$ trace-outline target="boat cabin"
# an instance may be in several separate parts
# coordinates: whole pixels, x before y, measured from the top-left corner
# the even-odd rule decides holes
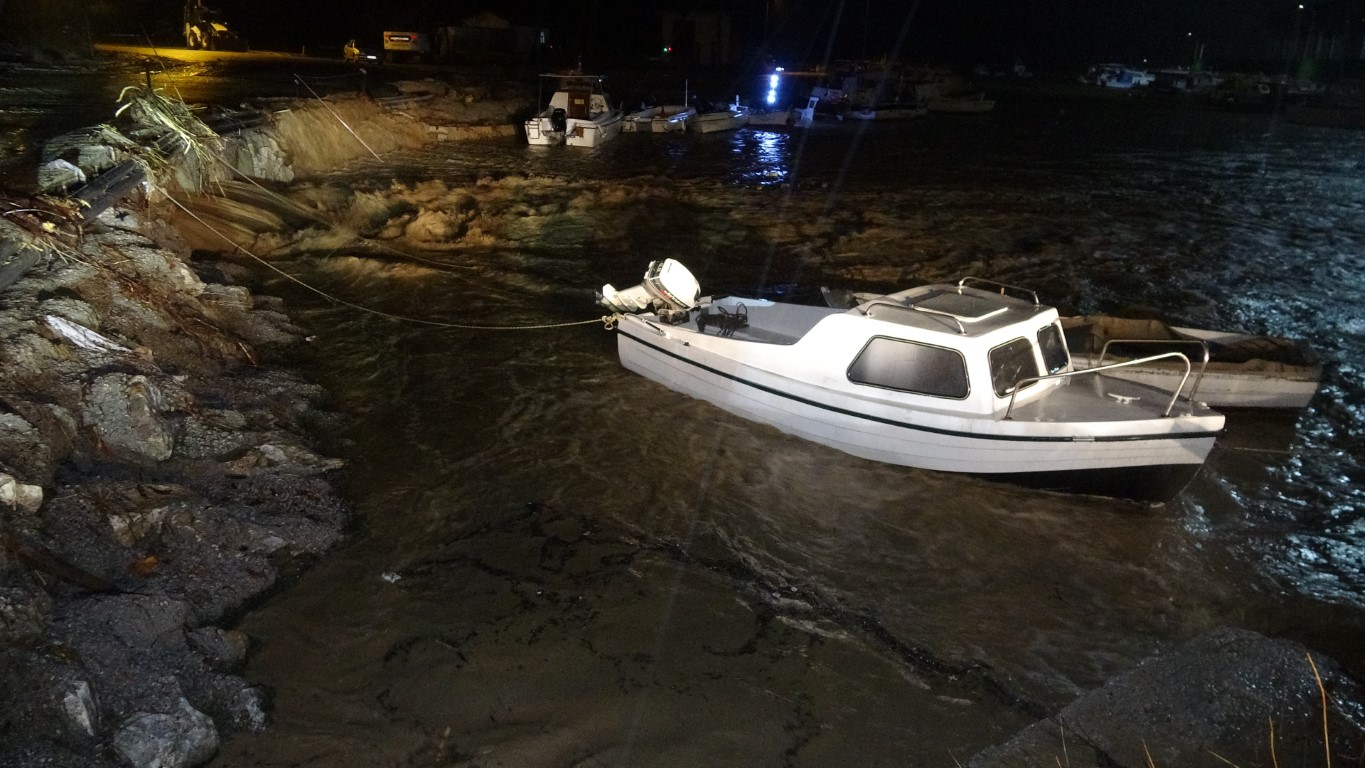
[[[847,369],[851,382],[940,398],[967,400],[980,396],[991,411],[1000,405],[995,400],[1007,401],[1022,381],[1025,388],[1034,386],[1033,378],[1067,371],[1071,361],[1055,309],[1009,296],[968,288],[949,286],[928,286],[900,292],[868,302],[850,311],[892,327],[874,330]]]
[[[605,95],[597,91],[591,81],[567,81],[553,95],[549,104],[550,109],[562,109],[567,119],[589,120],[609,109]]]
[[[809,349],[798,364],[807,376],[841,369],[844,380],[827,383],[852,394],[867,386],[902,394],[923,406],[992,414],[1008,407],[1017,387],[1023,387],[1015,398],[1020,406],[1057,381],[1037,382],[1031,379],[1070,370],[1071,361],[1056,309],[1026,299],[962,285],[930,285],[877,297],[848,310],[807,307],[731,297],[712,302],[710,312],[746,315],[744,326],[728,332],[734,339]],[[724,328],[703,333],[727,333]]]

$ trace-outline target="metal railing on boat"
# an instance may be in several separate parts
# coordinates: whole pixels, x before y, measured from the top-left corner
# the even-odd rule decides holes
[[[1202,353],[1201,365],[1189,393],[1189,399],[1192,403],[1210,361],[1210,352],[1208,344],[1204,340],[1196,339],[1111,339],[1106,341],[1102,348],[1096,366],[1103,366],[1111,345],[1116,344],[1158,344],[1166,346],[1183,345],[1197,345]],[[1184,380],[1180,388],[1183,388]],[[1178,395],[1180,390],[1176,390]]]
[[[1022,294],[1025,294],[1031,298],[1034,305],[1039,305],[1040,301],[1036,292],[1030,289],[1024,288],[1003,283],[993,280],[971,276],[967,276],[960,279],[957,284],[958,288],[967,287],[974,287],[978,284],[982,284],[994,286],[999,289],[1000,295],[1007,295],[1006,290],[1016,291]]]
[[[1098,375],[1106,372],[1148,363],[1158,360],[1176,358],[1184,362],[1185,368],[1180,385],[1176,388],[1168,405],[1162,416],[1169,418],[1191,372],[1191,364],[1188,356],[1178,352],[1169,352],[1153,356],[1081,370],[1024,378],[1016,382],[1010,396],[1010,400],[1002,420],[1010,420],[1018,392],[1029,384],[1051,380],[1058,380],[1087,375]]]
[[[967,331],[960,318],[952,313],[886,299],[876,299],[867,303],[866,307],[862,311],[864,316],[871,316],[871,310],[876,306],[886,306],[898,309],[918,312],[933,316],[947,318],[956,323],[959,335],[966,335]]]

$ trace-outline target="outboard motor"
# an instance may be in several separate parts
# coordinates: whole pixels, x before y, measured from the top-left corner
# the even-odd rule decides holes
[[[551,128],[554,133],[562,133],[566,131],[567,127],[567,116],[565,110],[561,108],[555,108],[552,112],[550,118]]]
[[[662,311],[687,311],[696,306],[700,297],[700,285],[690,271],[678,261],[670,258],[651,262],[641,284],[619,291],[609,284],[604,285],[598,296],[598,303],[606,308],[621,312],[640,312],[656,308]]]

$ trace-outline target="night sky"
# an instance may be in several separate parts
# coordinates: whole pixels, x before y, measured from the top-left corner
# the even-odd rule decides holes
[[[766,38],[774,55],[793,64],[836,58],[879,58],[887,55],[906,61],[968,65],[977,62],[1013,63],[1015,56],[1034,69],[1073,67],[1106,60],[1160,63],[1187,63],[1197,43],[1205,44],[1207,59],[1227,61],[1262,58],[1275,34],[1272,20],[1291,12],[1297,0],[892,0],[579,0],[503,0],[494,3],[463,0],[432,0],[397,3],[386,0],[209,0],[226,21],[258,48],[339,45],[351,36],[377,44],[381,30],[453,24],[474,13],[490,9],[516,24],[547,27],[562,49],[574,48],[588,59],[603,51],[652,52],[660,41],[658,11],[727,8],[734,18],[734,36],[744,59]],[[147,30],[179,24],[179,0],[127,0],[138,12],[121,16],[124,26],[133,18]]]

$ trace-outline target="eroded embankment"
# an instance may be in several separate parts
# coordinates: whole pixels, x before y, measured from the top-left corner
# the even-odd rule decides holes
[[[359,97],[293,105],[251,128],[217,136],[183,107],[146,93],[135,95],[120,127],[104,126],[51,142],[41,177],[50,196],[5,202],[0,224],[5,285],[0,289],[0,696],[0,764],[188,766],[208,760],[225,734],[266,726],[266,693],[236,675],[251,642],[242,632],[223,628],[246,606],[341,538],[347,512],[333,485],[341,462],[316,454],[309,435],[331,415],[317,407],[323,393],[287,369],[308,354],[304,331],[291,323],[280,302],[231,284],[232,267],[204,258],[166,220],[199,190],[247,178],[286,181],[372,151],[380,153],[448,138],[494,135],[507,129],[488,122],[502,118],[506,108],[428,85],[398,113]],[[129,163],[147,180],[98,216],[59,197],[62,190]]]

